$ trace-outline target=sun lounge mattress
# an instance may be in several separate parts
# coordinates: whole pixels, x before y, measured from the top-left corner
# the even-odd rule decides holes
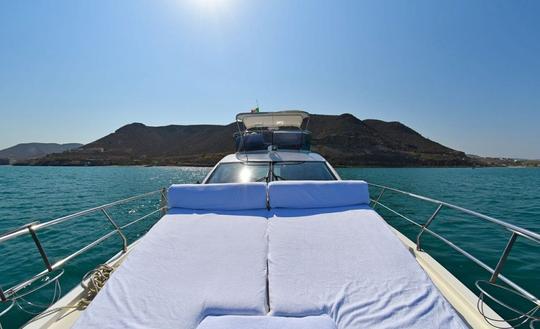
[[[79,319],[73,328],[171,328],[188,329],[195,328],[207,315],[263,315],[267,313],[266,301],[267,219],[256,215],[264,211],[222,211],[210,212],[181,209],[171,209],[141,240],[118,269],[112,275],[102,290]]]
[[[467,327],[429,279],[419,265],[378,214],[367,206],[356,206],[352,208],[294,209],[276,209],[269,222],[268,232],[269,240],[269,299],[271,314],[279,316],[303,316],[327,314],[336,322],[339,329],[374,328],[463,328]]]

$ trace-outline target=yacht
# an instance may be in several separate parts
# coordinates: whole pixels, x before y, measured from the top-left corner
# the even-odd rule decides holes
[[[516,240],[525,240],[537,245],[540,241],[539,234],[480,213],[442,201],[365,181],[342,180],[336,170],[321,155],[310,151],[309,113],[301,111],[237,114],[238,133],[233,136],[237,153],[226,156],[214,166],[202,182],[195,184],[178,184],[41,223],[34,222],[0,236],[1,245],[21,235],[30,235],[43,262],[42,272],[28,274],[28,279],[0,291],[1,306],[0,319],[28,303],[27,296],[48,289],[54,292],[53,302],[23,326],[28,329],[47,328],[77,328],[284,329],[419,328],[510,328],[522,325],[533,328],[539,325],[539,299],[502,273]],[[461,212],[476,220],[497,226],[509,232],[509,237],[496,265],[492,267],[430,228],[445,208]],[[92,213],[100,213],[112,228],[110,232],[64,258],[53,261],[47,254],[46,241],[39,238],[40,231]],[[62,296],[57,288],[65,266],[106,240],[119,234],[122,244],[113,258],[83,276],[80,284]],[[427,234],[485,271],[476,283],[479,293],[475,293],[432,257],[421,242]],[[153,197],[159,205],[149,213],[121,226],[111,214],[112,207]],[[409,218],[406,209],[395,209],[384,199],[391,194],[396,198],[410,198],[433,205],[435,211],[421,223]],[[389,224],[378,211],[383,209],[419,228],[415,239],[410,239]],[[129,242],[124,232],[127,227],[149,218],[160,217],[149,231],[136,241]],[[530,311],[522,311],[515,305],[518,301],[532,304]],[[514,297],[502,301],[494,291],[504,291]],[[513,315],[501,317],[499,309]]]

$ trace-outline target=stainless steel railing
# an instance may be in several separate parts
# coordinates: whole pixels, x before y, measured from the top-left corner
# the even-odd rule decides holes
[[[118,234],[122,240],[121,253],[126,253],[128,246],[128,239],[124,233],[124,229],[153,215],[158,213],[165,214],[167,207],[167,189],[162,189],[138,195],[85,210],[72,214],[42,223],[38,222],[33,222],[6,233],[0,235],[0,244],[22,235],[29,234],[33,239],[35,246],[41,257],[44,264],[45,269],[29,278],[5,290],[0,287],[0,302],[6,302],[13,301],[26,295],[36,290],[35,288],[30,291],[19,295],[18,292],[28,287],[37,281],[50,275],[54,278],[60,275],[51,275],[53,271],[61,270],[65,264],[99,244],[114,235]],[[104,235],[71,254],[53,263],[47,255],[37,232],[48,227],[54,226],[92,213],[101,213],[114,229],[108,233]],[[107,210],[112,207],[156,195],[160,195],[160,203],[159,208],[124,225],[119,226]],[[51,282],[55,280],[47,280],[47,282]]]
[[[371,199],[373,209],[379,206],[399,217],[420,228],[420,230],[416,236],[416,247],[418,251],[422,251],[422,236],[427,233],[438,239],[476,264],[491,274],[487,283],[495,284],[498,279],[516,291],[518,294],[536,305],[530,314],[523,315],[527,320],[536,321],[540,320],[533,316],[540,308],[540,300],[531,293],[505,276],[501,274],[507,259],[518,237],[524,238],[537,244],[540,245],[540,234],[531,231],[495,218],[452,204],[438,200],[378,184],[368,183],[371,187],[381,189],[376,198]],[[430,229],[429,226],[433,223],[444,208],[452,209],[457,211],[494,224],[510,232],[510,237],[500,255],[496,266],[493,268],[451,241]],[[381,199],[386,192],[396,193],[437,205],[436,209],[427,219],[423,224],[421,224],[397,211],[381,201]],[[486,295],[493,299],[490,295],[480,288],[477,281],[476,285],[481,292],[481,296]],[[508,305],[495,300],[499,304],[508,309]]]

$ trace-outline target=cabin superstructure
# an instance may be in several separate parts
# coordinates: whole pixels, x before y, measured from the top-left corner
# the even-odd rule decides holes
[[[236,152],[291,150],[309,151],[311,146],[311,134],[307,129],[309,122],[309,116],[307,112],[301,111],[282,111],[278,112],[241,113],[236,116],[236,120],[239,130],[235,135]]]

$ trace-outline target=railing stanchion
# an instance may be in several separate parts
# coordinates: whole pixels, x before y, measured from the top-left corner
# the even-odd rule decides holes
[[[374,200],[374,203],[372,208],[375,209],[378,204],[380,199],[383,195],[386,189],[386,188],[383,187],[376,200]]]
[[[52,266],[39,239],[34,229],[33,228],[33,224],[29,224],[27,228],[39,252],[48,271],[51,272],[53,271]]]
[[[7,299],[2,288],[0,286],[0,301],[2,302],[6,302],[7,300]]]
[[[167,190],[166,188],[162,188],[161,191],[160,205],[161,211],[162,216],[166,214],[167,212],[167,208],[168,204],[167,199]]]
[[[127,252],[128,242],[126,237],[119,226],[113,220],[106,210],[103,208],[101,209],[103,213],[114,227],[118,233],[120,235],[123,242],[123,248],[122,246],[123,252],[123,253]]]
[[[423,233],[427,227],[431,224],[442,208],[442,206],[444,205],[440,204],[439,205],[435,211],[424,225],[422,225],[422,227],[416,239],[416,249],[419,251],[421,251],[421,243],[420,239]]]
[[[499,260],[489,281],[489,282],[494,283],[495,283],[507,259],[515,241],[516,241],[518,235],[514,232],[513,232]]]

